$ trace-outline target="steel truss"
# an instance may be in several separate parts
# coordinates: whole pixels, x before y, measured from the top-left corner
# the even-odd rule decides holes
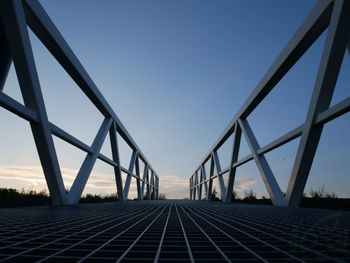
[[[299,205],[323,129],[324,124],[350,111],[350,96],[330,108],[331,100],[346,49],[350,52],[350,2],[345,0],[321,0],[312,10],[260,82],[219,138],[204,158],[189,180],[190,199],[201,199],[203,185],[205,192],[206,199],[209,200],[212,193],[213,178],[218,178],[221,192],[221,199],[225,202],[231,202],[236,170],[240,166],[251,160],[255,161],[266,188],[274,205],[295,207]],[[328,27],[328,30],[316,79],[305,122],[267,145],[260,147],[256,138],[247,120],[249,115],[271,91],[284,76],[304,54],[308,49]],[[300,141],[285,197],[281,190],[264,155],[269,152],[293,140],[300,137]],[[218,158],[217,151],[234,132],[231,160],[228,168],[222,169]],[[251,151],[250,155],[238,160],[238,155],[242,132]],[[206,177],[205,162],[210,162],[209,178]],[[228,173],[228,183],[225,187],[223,175]]]
[[[29,121],[53,205],[77,204],[80,198],[96,160],[99,159],[114,167],[117,192],[119,201],[127,200],[132,177],[136,179],[138,199],[143,199],[145,186],[151,199],[158,199],[159,179],[155,171],[107,102],[65,40],[40,4],[37,0],[9,0],[0,2],[0,106],[24,119]],[[48,120],[28,33],[27,24],[36,35],[85,94],[105,118],[91,146],[87,145],[55,125]],[[70,190],[66,193],[53,141],[52,135],[54,135],[87,153],[87,154]],[[12,60],[14,64],[25,106],[3,93],[4,85]],[[132,154],[128,170],[120,165],[117,135],[121,136],[132,149]],[[112,153],[112,160],[99,152],[108,133],[110,138]],[[141,178],[139,166],[141,160],[144,164],[143,178]],[[127,174],[125,186],[122,182],[122,172]]]

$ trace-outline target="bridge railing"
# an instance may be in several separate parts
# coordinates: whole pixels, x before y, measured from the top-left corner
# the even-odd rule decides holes
[[[324,124],[334,119],[350,110],[350,96],[330,107],[332,97],[343,58],[347,48],[350,53],[350,2],[345,0],[325,1],[321,0],[315,6],[283,50],[225,130],[205,156],[189,180],[190,199],[201,199],[203,187],[207,201],[211,199],[214,178],[218,178],[222,201],[231,202],[236,171],[238,167],[254,159],[267,190],[274,205],[281,206],[298,206],[300,202],[322,132]],[[264,99],[284,76],[304,54],[315,41],[328,27],[328,30],[318,71],[305,122],[265,146],[260,146],[248,122],[247,118]],[[284,196],[264,155],[269,152],[293,140],[300,137],[300,141],[292,171],[287,190]],[[222,169],[220,163],[217,152],[220,147],[226,142],[231,135],[234,136],[229,167]],[[242,132],[252,153],[238,160],[238,156]],[[205,166],[206,162],[210,162],[210,171],[206,171]],[[225,184],[223,174],[228,174],[227,187]]]
[[[78,203],[96,160],[99,159],[114,167],[118,200],[122,201],[127,200],[132,177],[136,179],[137,192],[139,200],[143,199],[145,186],[150,199],[158,199],[159,179],[155,171],[107,102],[65,40],[40,4],[37,0],[19,0],[0,1],[0,106],[29,121],[50,194],[52,203],[57,205]],[[105,118],[91,146],[84,143],[50,122],[47,115],[35,64],[28,32],[27,24],[35,34]],[[87,154],[70,190],[66,193],[53,141],[52,135],[56,136],[87,153]],[[25,106],[3,93],[4,85],[12,60],[16,71]],[[117,134],[122,137],[133,151],[128,169],[120,164]],[[112,152],[112,159],[105,156],[100,151],[104,141],[109,134]],[[145,164],[142,179],[140,172],[140,160]],[[122,181],[122,172],[127,173],[125,185]]]

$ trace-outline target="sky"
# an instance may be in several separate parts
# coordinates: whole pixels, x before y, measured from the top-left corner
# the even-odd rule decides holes
[[[156,171],[160,178],[160,190],[169,198],[188,198],[188,179],[200,163],[204,156],[248,97],[315,4],[314,0],[267,1],[249,0],[245,1],[213,0],[100,0],[46,0],[41,3],[87,71]],[[325,38],[326,31],[304,56],[248,118],[259,144],[263,146],[304,122]],[[102,121],[102,116],[94,107],[31,31],[30,36],[37,69],[49,119],[87,144],[91,144]],[[43,190],[46,186],[28,123],[0,108],[0,119],[3,124],[0,131],[0,187],[7,187]],[[350,177],[349,172],[349,113],[325,126],[305,190],[318,189],[325,185],[325,189],[342,197],[349,196]],[[297,139],[265,155],[282,190],[286,189],[299,140]],[[69,188],[85,156],[83,152],[54,137],[55,145],[66,187]],[[268,195],[254,162],[250,162],[238,169],[234,188],[243,198],[244,190],[253,189],[259,196]],[[97,161],[84,192],[104,194],[115,192],[113,169],[101,161]],[[350,95],[349,56],[347,52],[332,101],[332,105]],[[12,66],[3,92],[19,101],[23,101],[20,94],[15,72]],[[227,141],[219,152],[222,168],[228,166],[231,141]],[[131,150],[121,141],[121,164],[128,168]],[[250,153],[246,143],[242,141],[240,158]],[[110,157],[107,140],[101,151]],[[135,182],[131,189],[131,196],[135,194]]]

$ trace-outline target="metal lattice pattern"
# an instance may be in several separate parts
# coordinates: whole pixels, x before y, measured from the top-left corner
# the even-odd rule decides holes
[[[53,204],[77,204],[80,198],[97,158],[101,160],[114,168],[118,200],[122,201],[127,200],[132,178],[136,178],[137,193],[139,201],[143,199],[146,185],[149,199],[157,199],[159,190],[159,179],[155,171],[102,95],[73,52],[38,1],[34,0],[26,0],[20,1],[11,0],[7,1],[0,1],[0,106],[29,121]],[[52,123],[48,119],[29,38],[27,24],[89,99],[105,118],[91,146],[87,145]],[[53,141],[53,135],[86,152],[86,156],[70,190],[66,193]],[[4,85],[12,60],[14,64],[25,106],[3,93]],[[117,135],[122,137],[132,150],[132,155],[128,169],[120,164]],[[112,152],[112,160],[99,152],[105,139],[109,133]],[[144,169],[142,179],[139,167],[140,162],[144,162]],[[127,174],[124,187],[122,180],[122,172]]]
[[[241,205],[226,205],[219,202],[165,201],[145,201],[141,202],[89,204],[57,209],[47,207],[0,210],[0,261],[49,262],[201,262],[345,262],[350,261],[350,212],[310,209],[290,209],[267,206]]]
[[[238,167],[254,159],[273,204],[279,206],[290,206],[294,207],[299,205],[323,129],[324,124],[350,111],[350,96],[331,107],[330,104],[344,55],[348,55],[346,49],[350,52],[350,2],[345,0],[320,0],[310,13],[253,92],[217,141],[207,154],[190,179],[190,199],[202,199],[202,189],[204,185],[206,200],[211,198],[213,179],[218,178],[220,187],[221,199],[226,202],[231,202],[232,194],[237,166]],[[328,31],[325,44],[306,118],[304,123],[266,145],[261,148],[247,120],[249,115],[276,86],[276,85],[304,54],[317,39],[328,27]],[[301,137],[285,197],[282,192],[264,155],[269,152],[299,137]],[[234,134],[231,159],[229,167],[222,169],[217,153],[218,149],[225,143],[232,134]],[[252,153],[238,161],[238,156],[242,132]],[[228,183],[225,187],[223,176],[228,173]],[[205,170],[205,165],[208,161],[210,165],[210,171]],[[205,176],[209,172],[209,177]]]

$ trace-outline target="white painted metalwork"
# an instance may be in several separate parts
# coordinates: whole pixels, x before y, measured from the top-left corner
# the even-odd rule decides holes
[[[53,205],[77,204],[96,161],[97,158],[114,167],[117,192],[119,201],[127,201],[132,177],[136,179],[138,200],[143,199],[144,184],[147,184],[148,189],[152,188],[152,199],[158,198],[159,184],[159,178],[146,158],[100,92],[82,65],[38,1],[34,0],[10,0],[0,2],[0,106],[26,120],[30,123],[33,135]],[[28,33],[27,24],[40,40],[105,118],[91,146],[87,145],[55,125],[48,120]],[[68,193],[65,188],[53,141],[52,134],[87,153],[84,161]],[[25,106],[3,93],[4,85],[12,60],[16,71]],[[120,163],[117,135],[121,136],[133,151],[130,163],[129,169],[122,167]],[[109,134],[112,152],[112,160],[99,152],[108,133]],[[145,165],[146,176],[142,179],[140,177],[139,164],[141,160]],[[123,191],[122,172],[128,174]],[[148,169],[152,175],[152,181],[149,180]],[[136,174],[132,173],[135,166]],[[142,180],[142,187],[139,185]]]
[[[350,53],[350,1],[342,0],[320,0],[312,10],[260,82],[225,130],[206,155],[196,170],[190,178],[190,199],[196,199],[196,190],[199,185],[206,184],[208,181],[196,181],[197,172],[203,169],[205,163],[210,162],[209,186],[205,196],[207,200],[211,200],[212,182],[214,178],[218,177],[220,185],[222,201],[231,202],[235,176],[236,168],[249,161],[254,160],[274,205],[295,207],[299,205],[311,167],[317,148],[324,124],[350,111],[350,96],[330,108],[330,104],[344,55]],[[260,147],[248,123],[247,118],[250,114],[303,55],[316,40],[328,27],[328,31],[308,111],[304,123],[265,146]],[[283,195],[264,155],[269,152],[293,140],[300,137],[300,142],[286,194]],[[233,133],[235,132],[230,165],[227,169],[221,169],[217,151]],[[241,133],[242,131],[251,151],[249,155],[238,160],[238,154],[240,145]],[[229,173],[227,188],[223,183],[222,174]],[[214,174],[214,164],[216,169],[217,174]]]

